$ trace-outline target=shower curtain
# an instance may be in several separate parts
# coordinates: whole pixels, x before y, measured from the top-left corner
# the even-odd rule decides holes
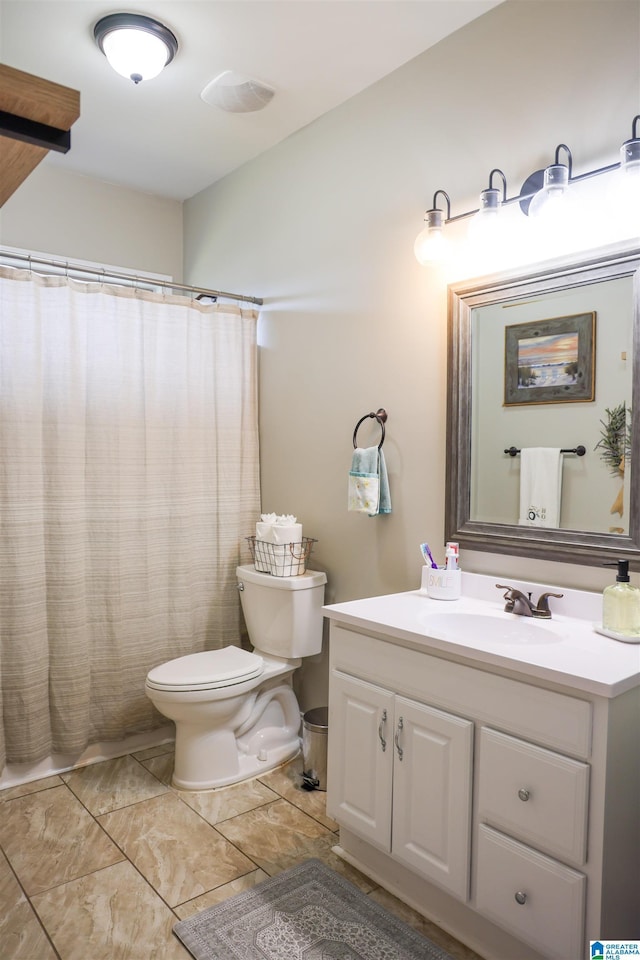
[[[0,764],[37,761],[55,753],[78,755],[91,743],[117,739],[158,726],[161,721],[143,692],[146,672],[171,658],[239,641],[241,621],[234,566],[244,559],[244,536],[252,533],[259,507],[257,408],[256,312],[229,305],[205,305],[187,298],[70,280],[0,267],[0,717]]]

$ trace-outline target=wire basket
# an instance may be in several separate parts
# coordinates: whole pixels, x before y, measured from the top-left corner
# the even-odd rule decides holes
[[[257,571],[281,577],[303,575],[306,570],[306,563],[317,540],[309,537],[302,537],[301,542],[293,542],[285,544],[276,544],[258,539],[256,536],[250,536],[245,538],[248,542],[254,564]]]

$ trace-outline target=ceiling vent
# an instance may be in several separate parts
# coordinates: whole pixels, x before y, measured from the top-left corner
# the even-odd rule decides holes
[[[240,113],[257,111],[263,109],[273,98],[275,91],[256,79],[241,75],[232,71],[225,71],[207,84],[201,93],[201,99],[206,102],[228,112]]]

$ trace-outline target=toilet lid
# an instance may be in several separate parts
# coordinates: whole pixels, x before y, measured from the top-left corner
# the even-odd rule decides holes
[[[147,685],[155,689],[179,691],[184,690],[201,690],[214,689],[244,682],[260,675],[263,670],[263,658],[255,654],[234,646],[228,646],[219,650],[202,652],[175,659],[153,668],[147,676]]]

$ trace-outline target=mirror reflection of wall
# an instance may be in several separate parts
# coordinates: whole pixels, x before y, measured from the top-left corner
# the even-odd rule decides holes
[[[560,529],[628,535],[631,470],[628,464],[623,475],[614,476],[596,448],[602,432],[602,422],[607,420],[606,410],[623,404],[632,407],[633,277],[622,277],[542,294],[529,300],[512,300],[473,307],[471,322],[472,369],[471,458],[471,520],[493,523],[518,524],[521,457],[511,457],[502,451],[510,447],[586,447],[586,456],[563,455]],[[595,399],[591,401],[532,403],[506,406],[504,402],[505,354],[505,328],[512,325],[595,312]],[[616,506],[624,512],[611,512]]]

